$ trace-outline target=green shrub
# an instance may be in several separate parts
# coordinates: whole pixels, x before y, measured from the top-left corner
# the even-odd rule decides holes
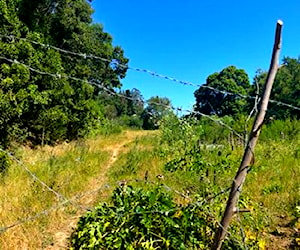
[[[273,184],[268,186],[267,186],[262,189],[262,194],[267,195],[273,193],[278,193],[282,191],[283,187],[281,185],[277,184]]]
[[[196,145],[199,145],[200,136],[203,134],[202,126],[197,124],[197,121],[191,118],[189,119],[184,118],[180,119],[173,114],[165,117],[161,122],[160,131],[161,129],[160,149],[159,147],[160,155],[165,156],[172,155],[172,159],[178,157],[194,149]]]
[[[204,162],[199,148],[195,148],[191,150],[186,152],[185,153],[185,154],[169,161],[165,164],[165,170],[172,172],[179,170],[184,171],[192,171],[196,174],[200,174],[206,171],[208,165]]]
[[[143,121],[142,120],[140,117],[134,114],[135,115],[128,116],[130,115],[124,115],[120,117],[117,118],[116,121],[120,126],[125,127],[140,129],[142,128]]]
[[[116,189],[113,194],[112,199],[110,203],[102,203],[95,208],[80,219],[77,230],[71,235],[71,249],[177,249],[207,249],[211,244],[215,227],[215,223],[213,219],[204,212],[204,207],[196,204],[190,204],[183,206],[178,205],[173,201],[171,196],[159,187],[146,191],[128,186],[124,186]]]

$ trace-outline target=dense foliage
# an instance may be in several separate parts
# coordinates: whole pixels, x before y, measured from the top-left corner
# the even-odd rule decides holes
[[[271,99],[281,102],[287,103],[292,105],[298,107],[300,106],[300,57],[299,59],[287,57],[283,59],[283,63],[279,69],[275,79],[271,95]],[[300,111],[296,109],[291,108],[287,108],[286,106],[276,104],[271,102],[269,105],[268,114],[270,116],[274,119],[282,120],[290,118],[292,119],[295,118],[300,119]],[[256,86],[260,86],[259,92],[262,93],[264,83],[267,76],[267,72],[259,71],[258,72],[254,79],[254,84],[251,91],[251,95],[254,95],[256,91]]]
[[[126,74],[128,60],[124,55],[122,48],[113,45],[112,37],[104,31],[102,25],[92,22],[92,10],[89,1],[83,0],[33,0],[20,0],[14,1],[0,0],[0,51],[1,55],[0,62],[0,144],[6,148],[11,142],[29,142],[33,144],[49,144],[65,140],[70,140],[83,136],[95,128],[107,126],[109,120],[113,120],[117,125],[148,129],[157,129],[163,117],[171,113],[171,103],[169,99],[155,96],[144,102],[142,95],[138,89],[119,91],[115,89],[121,87],[121,80]],[[266,76],[266,72],[259,72],[254,80],[255,84],[250,85],[249,78],[244,70],[229,66],[221,71],[208,76],[206,83],[193,93],[196,98],[195,111],[220,117],[233,116],[249,113],[253,105],[251,101],[240,96],[256,94],[256,86],[260,86],[260,94]],[[276,78],[272,98],[284,102],[299,106],[299,78],[299,59],[285,58]],[[278,119],[299,118],[299,110],[287,109],[282,106],[270,104],[269,115]],[[104,60],[70,54],[66,54],[47,46],[41,46],[36,43],[48,44],[64,50],[76,52],[86,55],[93,55]],[[226,94],[228,92],[238,95]]]
[[[189,204],[184,206],[177,205],[166,191],[159,187],[147,191],[129,186],[118,187],[114,192],[110,203],[101,203],[92,211],[88,213],[80,219],[77,230],[73,234],[71,238],[71,249],[175,249],[206,249],[206,246],[210,244],[215,226],[214,220],[207,215],[203,210],[205,206]]]
[[[242,99],[235,95],[227,94],[226,92],[241,95],[247,95],[250,89],[250,83],[249,78],[246,72],[242,69],[238,69],[234,66],[230,66],[217,73],[215,73],[207,77],[206,83],[197,90],[196,90],[194,94],[196,99],[195,110],[208,115],[216,115],[220,116],[241,114],[245,111],[244,108],[247,100]],[[218,92],[223,90],[224,92]],[[215,89],[220,91],[213,90]]]
[[[195,110],[208,115],[216,115],[220,117],[225,116],[233,116],[245,114],[249,114],[254,105],[254,98],[257,94],[261,95],[264,89],[264,85],[267,77],[267,72],[258,70],[251,86],[250,84],[249,77],[243,69],[238,69],[233,66],[229,66],[221,71],[208,76],[206,83],[197,90],[194,93],[196,99]],[[271,99],[276,100],[278,103],[270,102],[268,110],[268,117],[272,117],[274,119],[292,119],[300,117],[299,109],[287,108],[287,106],[277,104],[281,102],[289,104],[298,107],[300,106],[300,59],[286,57],[283,59],[283,63],[279,69],[274,82],[271,95]]]
[[[146,129],[158,129],[161,121],[164,117],[172,113],[172,108],[170,99],[169,99],[165,97],[154,96],[147,100],[147,105],[142,115],[143,121],[143,128]]]
[[[119,46],[114,46],[110,35],[104,31],[102,25],[93,23],[91,16],[93,11],[88,1],[82,0],[0,0],[0,146],[6,148],[14,142],[34,144],[53,144],[60,141],[75,139],[85,135],[95,128],[103,127],[110,131],[119,130],[111,127],[108,121],[112,121],[119,125],[148,129],[161,129],[160,144],[153,155],[164,161],[162,171],[167,175],[174,177],[184,191],[190,192],[190,198],[202,201],[223,192],[222,188],[231,181],[238,158],[233,155],[233,149],[244,144],[232,136],[231,132],[203,117],[198,121],[194,119],[180,119],[172,112],[171,102],[168,98],[155,96],[145,102],[139,90],[117,90],[126,74],[128,60]],[[215,219],[219,216],[224,203],[224,198],[214,199],[214,204],[175,200],[160,186],[144,190],[126,186],[115,189],[110,203],[102,203],[80,219],[77,230],[73,233],[71,241],[74,249],[98,248],[103,249],[187,249],[191,248],[206,249],[211,245],[215,228]],[[262,93],[266,72],[258,72],[251,86],[246,71],[230,66],[207,77],[206,83],[193,93],[196,99],[195,110],[207,115],[211,115],[230,126],[241,134],[248,131],[244,122],[253,106],[252,99],[243,97]],[[268,111],[269,118],[267,130],[263,130],[261,138],[264,142],[284,140],[298,145],[300,132],[299,123],[300,114],[299,110],[272,103]],[[300,107],[300,59],[285,58],[276,77],[271,98],[283,102]],[[139,151],[133,150],[122,173],[138,173],[142,159],[148,152],[141,155]],[[268,179],[268,184],[262,188],[262,194],[266,196],[284,191],[282,183],[270,184]],[[0,173],[5,174],[10,163],[8,155],[0,152]],[[245,237],[244,243],[256,250],[259,246],[259,237]],[[259,232],[264,222],[254,226],[249,223],[250,219],[245,217],[247,224],[253,227],[245,233]],[[290,194],[298,222],[299,219],[299,200]],[[62,50],[78,52],[82,55],[66,54],[50,46],[42,46],[38,44],[50,44]],[[299,147],[295,146],[290,157],[298,159],[300,154]],[[228,248],[239,249],[230,237],[225,243]],[[249,205],[248,196],[241,196],[241,205]],[[215,210],[212,217],[206,206],[213,206]],[[230,231],[234,234],[238,231],[234,224]],[[133,166],[133,161],[138,161],[139,165]],[[98,59],[83,55],[95,55]],[[257,208],[262,209],[258,203]],[[52,177],[54,183],[56,178]]]
[[[152,137],[141,137],[132,146],[117,162],[112,169],[114,181],[124,179],[125,186],[116,189],[110,202],[106,203],[101,203],[81,218],[77,228],[72,237],[73,249],[95,248],[100,249],[210,249],[214,236],[215,229],[222,213],[226,202],[230,185],[240,163],[243,150],[243,143],[239,144],[239,137],[227,138],[231,131],[225,133],[223,128],[210,120],[203,119],[179,118],[173,114],[169,114],[160,121],[160,134],[153,133]],[[249,249],[254,250],[265,249],[268,241],[266,235],[273,234],[274,228],[269,218],[276,216],[269,210],[275,198],[279,200],[282,195],[289,194],[282,208],[286,214],[296,211],[294,217],[298,220],[299,194],[298,175],[292,187],[290,180],[283,181],[283,172],[293,176],[295,171],[287,165],[285,171],[275,164],[285,164],[290,161],[297,163],[299,158],[299,120],[272,121],[264,127],[260,139],[260,144],[256,151],[256,162],[249,174],[250,184],[245,186],[241,195],[238,207],[252,212],[239,214],[240,218],[235,216],[229,230],[229,234],[224,243],[224,249]],[[243,120],[234,120],[224,116],[222,119],[238,130]],[[183,228],[187,228],[192,232],[197,229],[198,234],[190,234],[192,238],[186,238]],[[289,158],[283,157],[281,152],[284,148]],[[129,182],[140,188],[126,186]],[[258,178],[262,181],[258,187],[256,183]],[[281,145],[279,150],[273,149],[277,145]],[[177,217],[178,212],[182,213],[182,217]],[[291,226],[296,223],[292,219]],[[138,179],[144,176],[144,181]],[[290,189],[286,190],[287,185]]]
[[[107,119],[114,121],[123,126],[125,126],[137,128],[141,128],[143,123],[142,119],[142,115],[144,110],[144,100],[142,95],[139,90],[135,88],[131,90],[122,90],[114,95],[112,95],[109,93],[104,93],[100,94],[98,99],[100,103],[104,106],[104,114]]]
[[[0,52],[2,56],[0,60],[0,75],[1,79],[0,88],[0,106],[1,116],[0,121],[1,145],[6,146],[12,141],[30,141],[35,144],[51,143],[63,140],[76,138],[85,134],[103,119],[103,113],[97,101],[98,94],[104,91],[102,86],[110,89],[120,86],[120,79],[125,76],[126,68],[105,61],[66,55],[48,47],[36,45],[28,40],[53,45],[61,49],[99,56],[109,60],[113,59],[119,63],[125,64],[129,61],[123,55],[123,50],[119,47],[113,47],[111,35],[103,31],[102,25],[92,23],[91,15],[93,11],[89,3],[84,0],[69,1],[69,0],[45,1],[17,0],[19,1],[0,0],[0,7],[0,31],[0,35],[14,35],[10,38],[2,36],[0,40]],[[77,81],[66,76],[78,77],[84,81]],[[4,57],[21,63],[13,63],[4,59]],[[37,71],[47,72],[54,75],[41,74]],[[89,84],[85,80],[94,83],[94,85]],[[27,38],[22,40],[18,38]]]

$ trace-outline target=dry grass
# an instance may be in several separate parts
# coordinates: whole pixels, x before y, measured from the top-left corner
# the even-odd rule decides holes
[[[88,191],[103,187],[103,185],[108,183],[107,172],[119,155],[126,150],[126,145],[138,137],[147,133],[143,131],[124,131],[122,134],[96,138],[58,145],[53,147],[47,146],[41,147],[37,149],[20,148],[17,153],[27,167],[49,186],[64,196],[70,198]],[[17,249],[66,249],[67,238],[78,219],[84,212],[86,207],[92,207],[98,199],[103,199],[107,196],[108,190],[103,188],[100,192],[92,192],[82,198],[75,200],[74,204],[69,203],[54,210],[33,220],[11,228],[1,234],[0,241],[0,249],[6,250]],[[59,198],[31,178],[19,164],[13,164],[0,185],[0,226],[2,227],[13,224],[25,218],[29,218],[62,202]]]

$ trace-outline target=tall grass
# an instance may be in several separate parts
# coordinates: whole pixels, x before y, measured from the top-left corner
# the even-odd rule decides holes
[[[19,152],[26,164],[34,174],[51,188],[66,197],[71,197],[78,193],[83,191],[91,178],[98,175],[102,167],[107,161],[109,157],[108,152],[94,152],[89,149],[88,145],[79,143],[73,143],[59,148],[46,148],[39,150],[22,149],[23,152]],[[61,201],[51,192],[32,179],[19,164],[13,164],[8,170],[7,174],[3,178],[0,187],[0,202],[1,226],[9,225],[17,221],[34,215],[39,212],[47,209]],[[68,217],[73,217],[76,213],[76,207],[70,205],[63,209],[59,213],[55,212],[32,222],[27,223],[19,227],[13,228],[6,232],[0,240],[0,244],[3,249],[36,249],[41,246],[43,247],[52,241],[52,232],[58,230]]]
[[[47,184],[51,188],[67,198],[69,198],[103,186],[109,184],[106,175],[107,167],[110,163],[114,149],[123,143],[133,140],[141,132],[126,132],[107,136],[101,136],[91,139],[83,139],[76,142],[62,144],[54,147],[46,146],[40,148],[34,149],[24,147],[17,149],[16,156],[21,159],[24,163],[39,179]],[[71,227],[75,225],[80,215],[84,212],[86,207],[92,207],[98,199],[106,198],[107,192],[105,188],[101,193],[96,193],[81,199],[74,200],[73,204],[69,203],[56,209],[33,220],[10,229],[5,232],[0,234],[0,249],[51,249],[52,246],[54,249],[66,247],[65,242],[71,231]],[[14,163],[7,170],[6,174],[1,178],[0,189],[0,227],[10,225],[25,218],[31,217],[64,201],[35,181],[24,170],[20,164]]]

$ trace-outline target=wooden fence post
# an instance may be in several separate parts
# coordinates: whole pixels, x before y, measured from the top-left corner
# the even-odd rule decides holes
[[[238,199],[244,182],[248,171],[250,167],[253,160],[253,155],[255,146],[257,142],[261,128],[263,124],[271,92],[272,87],[278,68],[279,55],[281,47],[281,33],[283,22],[278,19],[276,29],[275,39],[272,56],[270,67],[267,78],[264,91],[262,96],[258,113],[254,122],[244,154],[242,161],[234,180],[232,185],[226,208],[221,221],[220,226],[216,232],[214,244],[212,248],[213,250],[217,250],[221,249],[222,243],[226,235],[230,222],[235,211]]]

